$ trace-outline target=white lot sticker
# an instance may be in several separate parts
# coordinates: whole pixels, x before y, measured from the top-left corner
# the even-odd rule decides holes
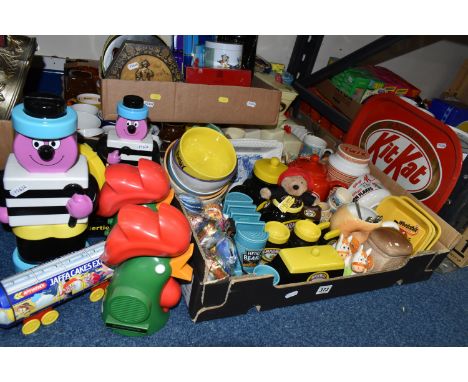
[[[246,104],[248,107],[252,107],[252,108],[256,107],[256,102],[254,101],[247,101]]]
[[[133,62],[135,63],[131,63],[127,65],[127,68],[130,70],[134,70],[138,68],[139,67],[139,63],[137,62]]]
[[[329,293],[333,285],[326,285],[328,286],[323,286],[319,287],[316,293],[317,294],[325,294]]]
[[[297,295],[298,295],[298,291],[292,291],[294,292],[287,293],[285,296],[286,299],[293,297]]]
[[[153,108],[155,103],[150,101],[144,101],[144,103],[147,107],[152,108]]]
[[[445,149],[447,147],[446,143],[437,143],[436,147],[438,148],[436,149]]]
[[[28,191],[29,187],[26,185],[21,185],[14,188],[15,189],[10,190],[10,195],[14,197],[16,197],[22,194],[27,191]]]

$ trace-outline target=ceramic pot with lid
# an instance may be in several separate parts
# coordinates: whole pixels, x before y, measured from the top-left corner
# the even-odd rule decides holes
[[[270,187],[277,184],[280,175],[289,168],[278,159],[280,158],[274,157],[272,158],[266,158],[257,160],[254,165],[252,176],[246,180],[243,184],[235,187],[231,189],[231,192],[241,192],[251,197],[256,206],[265,201],[260,197],[260,189],[264,187]]]
[[[309,182],[309,191],[313,193],[323,201],[327,200],[330,190],[335,187],[347,187],[347,184],[339,180],[330,180],[327,175],[328,171],[326,165],[320,162],[320,159],[318,155],[311,155],[313,156],[299,158],[289,164],[289,167],[295,167],[303,169],[308,173],[310,181]]]
[[[382,227],[374,230],[370,233],[367,240],[364,244],[364,251],[372,247],[372,254],[374,265],[371,271],[384,271],[396,269],[404,264],[413,251],[413,246],[400,231],[389,227]]]

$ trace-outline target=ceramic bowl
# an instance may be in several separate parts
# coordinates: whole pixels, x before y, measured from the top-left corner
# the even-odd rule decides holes
[[[237,158],[235,150],[231,142],[222,134],[212,129],[203,127],[196,127],[190,129],[183,134],[179,142],[178,147],[175,152],[175,158],[185,173],[202,180],[223,180],[232,176],[237,166]]]
[[[228,184],[235,172],[232,172],[231,176],[218,180],[203,180],[186,173],[175,158],[175,152],[178,146],[178,141],[176,141],[174,145],[168,148],[169,154],[167,169],[173,173],[171,174],[182,187],[198,194],[203,194],[203,195],[215,193],[222,189],[227,184]]]
[[[100,131],[102,132],[100,128],[101,124],[101,120],[95,115],[86,112],[78,111],[76,113],[78,118],[77,127],[78,132],[87,137],[89,131],[95,132]],[[93,135],[99,135],[98,133]]]

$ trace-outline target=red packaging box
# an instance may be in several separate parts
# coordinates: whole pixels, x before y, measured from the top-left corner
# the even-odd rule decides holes
[[[203,68],[199,67],[186,67],[185,82],[188,83],[198,84],[215,85],[240,86],[249,87],[251,86],[252,78],[252,72],[248,70],[226,69]]]

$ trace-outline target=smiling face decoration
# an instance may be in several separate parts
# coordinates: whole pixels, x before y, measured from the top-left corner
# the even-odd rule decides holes
[[[19,164],[28,171],[32,173],[59,173],[68,171],[76,162],[78,158],[78,154],[77,135],[73,134],[65,138],[50,140],[33,139],[17,133],[14,140],[13,147],[13,152]]]
[[[134,140],[140,140],[144,139],[148,132],[148,128],[146,120],[131,120],[121,117],[119,117],[116,123],[116,133],[120,138]]]

